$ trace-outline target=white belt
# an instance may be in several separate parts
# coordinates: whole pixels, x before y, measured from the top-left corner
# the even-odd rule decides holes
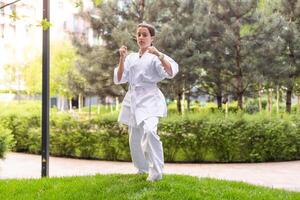
[[[131,95],[131,97],[130,102],[131,100],[130,107],[131,116],[130,123],[133,126],[137,125],[136,124],[135,114],[136,106],[136,98],[139,92],[140,92],[146,89],[146,90],[158,88],[156,84],[150,84],[139,86],[133,85],[135,84],[131,84],[130,83],[129,88]]]

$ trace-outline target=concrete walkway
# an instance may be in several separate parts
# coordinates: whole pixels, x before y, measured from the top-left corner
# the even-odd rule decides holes
[[[165,166],[165,174],[179,174],[190,175],[200,177],[208,177],[229,180],[241,181],[257,185],[283,189],[300,192],[300,161],[293,161],[289,162],[260,163],[254,164],[171,164],[167,163]],[[52,177],[59,176],[70,176],[93,175],[98,173],[103,174],[109,174],[113,173],[128,174],[135,173],[135,169],[131,163],[127,162],[115,162],[105,161],[83,160],[65,158],[50,157],[49,175]],[[39,155],[35,155],[19,153],[8,153],[5,160],[0,160],[0,179],[19,178],[39,178],[41,173],[41,158]]]

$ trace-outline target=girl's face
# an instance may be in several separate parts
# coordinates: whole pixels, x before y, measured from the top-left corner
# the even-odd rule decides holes
[[[139,27],[138,26],[136,35],[137,43],[140,49],[145,49],[149,47],[153,41],[153,37],[151,36],[149,31],[148,28],[144,27]]]

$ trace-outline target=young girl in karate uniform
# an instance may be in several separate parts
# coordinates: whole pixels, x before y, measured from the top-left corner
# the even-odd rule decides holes
[[[155,34],[154,26],[144,23],[137,25],[136,35],[137,43],[139,47],[139,52],[127,54],[127,46],[122,46],[119,50],[120,57],[118,66],[114,71],[114,83],[117,84],[129,83],[129,89],[125,96],[122,104],[122,108],[119,117],[119,122],[128,125],[129,129],[129,142],[132,160],[139,173],[148,173],[147,181],[154,181],[162,179],[164,161],[162,144],[157,133],[157,127],[160,117],[165,117],[167,114],[167,108],[164,96],[156,84],[166,78],[172,79],[178,72],[178,64],[170,57],[162,53],[152,45]]]

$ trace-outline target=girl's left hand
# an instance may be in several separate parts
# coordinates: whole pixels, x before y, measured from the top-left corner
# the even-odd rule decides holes
[[[159,51],[153,46],[151,46],[147,48],[148,52],[157,56],[159,56]]]

